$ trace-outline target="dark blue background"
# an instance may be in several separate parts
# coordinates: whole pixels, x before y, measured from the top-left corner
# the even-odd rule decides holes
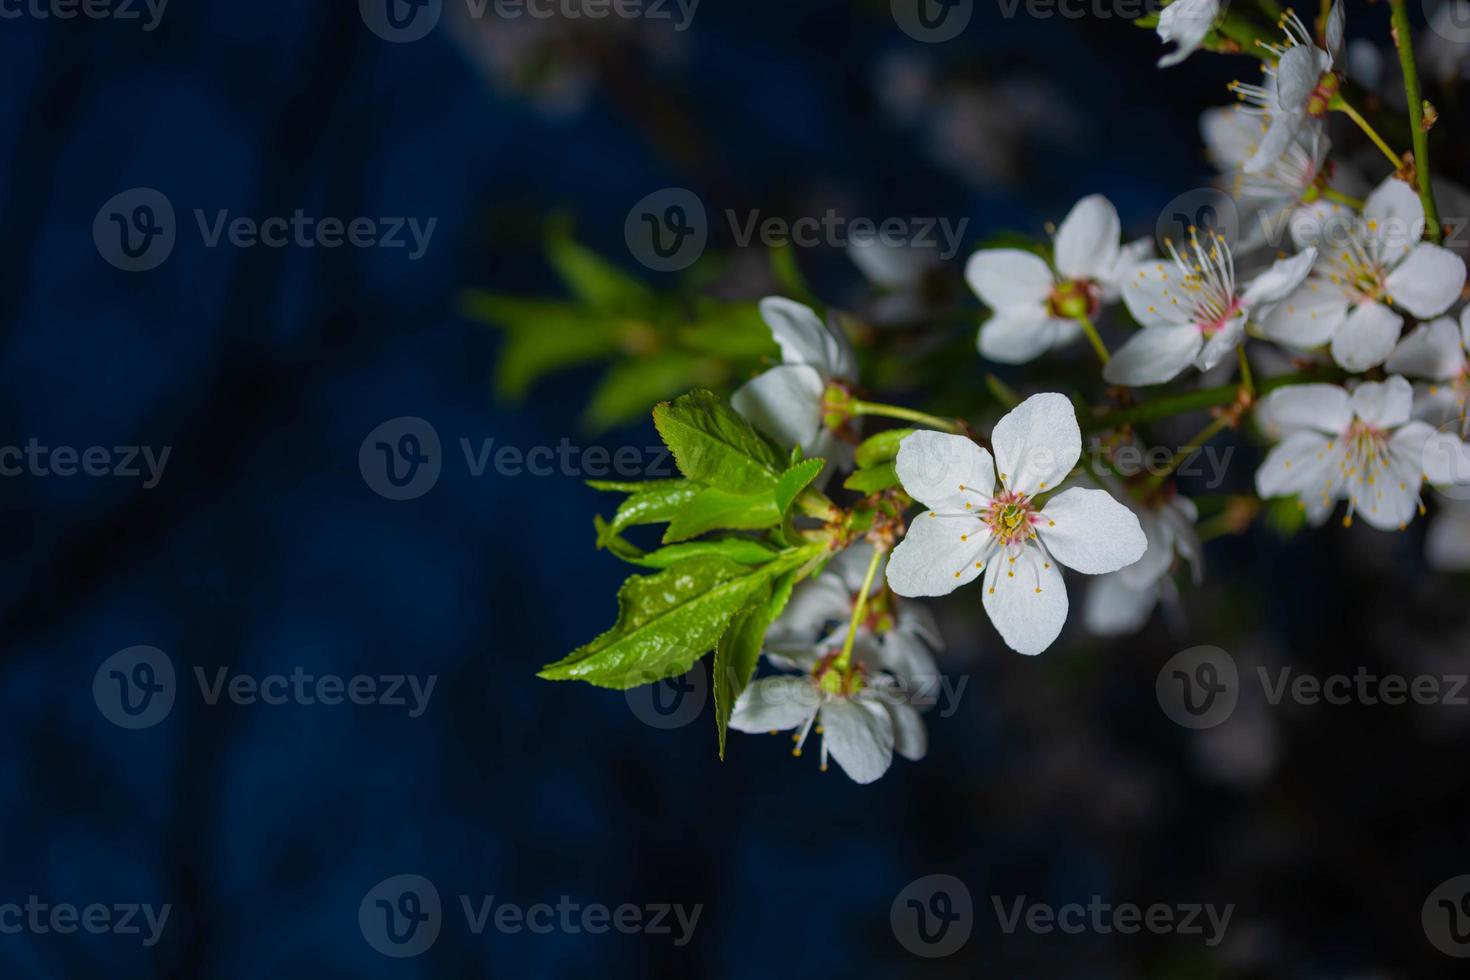
[[[926,48],[896,31],[882,3],[703,1],[676,66],[643,61],[637,48],[616,51],[582,111],[555,117],[489,87],[442,28],[422,43],[389,45],[364,29],[352,2],[173,0],[156,32],[112,21],[0,20],[0,443],[173,447],[158,488],[119,478],[5,478],[0,566],[0,901],[173,904],[163,941],[151,950],[124,936],[0,935],[0,973],[16,977],[722,976],[968,976],[989,966],[1039,976],[1134,975],[1203,961],[1152,938],[1125,947],[999,935],[985,897],[994,891],[1084,902],[1095,891],[1148,901],[1242,901],[1213,891],[1218,857],[1197,850],[1245,802],[1192,786],[1178,733],[1150,710],[1152,653],[1114,676],[1096,647],[1027,661],[960,631],[944,663],[970,685],[955,717],[933,720],[931,756],[865,788],[788,756],[785,741],[738,738],[721,766],[709,717],[672,733],[644,726],[618,693],[535,680],[535,670],[606,628],[624,568],[592,548],[591,515],[608,502],[572,477],[473,477],[457,448],[461,437],[529,448],[573,438],[589,375],[558,379],[519,409],[493,399],[494,331],[454,314],[462,286],[553,292],[536,247],[545,214],[569,211],[583,239],[628,266],[621,225],[631,203],[666,184],[693,186],[718,206],[781,208],[806,187],[839,188],[867,214],[970,216],[972,241],[1003,227],[1035,231],[1091,190],[1109,193],[1134,233],[1147,233],[1162,202],[1202,179],[1194,112],[1224,93],[1210,64],[1157,75],[1155,39],[1124,24],[998,18],[986,7],[961,41]],[[1028,140],[1023,183],[982,187],[939,165],[874,106],[874,66],[903,49],[982,80],[1028,72],[1052,79],[1078,127],[1071,141]],[[696,941],[683,949],[658,936],[472,935],[457,912],[459,894],[516,902],[703,903]],[[418,263],[388,249],[204,248],[192,220],[194,208],[258,217],[286,214],[437,217],[431,251]],[[204,705],[191,673],[233,671],[438,675],[426,715],[381,707]],[[935,871],[961,876],[977,899],[977,933],[963,954],[931,965],[909,957],[888,931],[888,904],[908,881]],[[357,905],[378,880],[408,871],[433,879],[449,908],[433,951],[408,962],[378,956],[358,932]],[[92,673],[113,652],[138,643],[166,650],[180,673],[180,700],[163,724],[133,733],[106,722],[91,698]],[[160,269],[126,274],[101,260],[90,231],[103,201],[139,185],[163,190],[179,214],[179,245]],[[357,470],[359,443],[387,418],[425,417],[445,442],[444,476],[426,497],[397,503],[373,494]],[[1359,931],[1370,909],[1300,921],[1280,897],[1266,918],[1331,964],[1370,964],[1414,943],[1412,905],[1380,941]],[[1016,697],[1041,718],[1056,699],[1058,733],[1040,744],[1018,737]],[[1338,882],[1308,869],[1297,886],[1314,895],[1337,893]],[[648,426],[601,438],[610,447],[655,443]],[[1149,818],[1111,825],[1107,803]]]

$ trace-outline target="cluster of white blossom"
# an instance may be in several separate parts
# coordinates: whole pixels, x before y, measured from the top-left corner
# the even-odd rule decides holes
[[[1400,168],[1358,202],[1333,182],[1349,172],[1329,160],[1328,111],[1339,111],[1344,17],[1340,2],[1322,21],[1320,38],[1288,13],[1281,43],[1267,46],[1262,84],[1233,84],[1241,105],[1206,112],[1200,129],[1243,214],[1238,240],[1192,229],[1185,242],[1123,242],[1118,211],[1100,194],[1081,199],[1056,229],[1050,249],[987,248],[970,257],[964,278],[990,311],[977,336],[981,357],[1004,365],[1032,362],[1087,336],[1100,352],[1106,384],[1136,390],[1173,382],[1191,372],[1241,371],[1234,424],[1250,415],[1273,445],[1254,477],[1260,499],[1296,498],[1309,524],[1320,525],[1345,501],[1345,525],[1357,517],[1378,530],[1401,530],[1425,510],[1425,487],[1470,486],[1467,404],[1470,400],[1470,307],[1461,308],[1467,267],[1456,253],[1427,240],[1425,199],[1411,182],[1430,179]],[[982,442],[965,434],[921,429],[903,439],[893,463],[905,497],[927,509],[910,515],[900,541],[858,538],[797,591],[766,637],[765,657],[787,673],[759,679],[742,693],[729,724],[747,733],[794,729],[797,755],[813,728],[822,735],[823,766],[829,755],[859,783],[880,777],[896,753],[915,760],[925,753],[926,735],[912,692],[937,671],[938,627],[913,597],[941,596],[979,580],[983,607],[1005,643],[1023,655],[1041,654],[1061,635],[1070,608],[1062,567],[1095,577],[1083,619],[1095,634],[1137,631],[1174,588],[1172,574],[1182,561],[1200,581],[1202,554],[1196,507],[1166,480],[1138,479],[1123,466],[1104,473],[1080,466],[1082,436],[1073,402],[1063,394],[1041,392],[1013,406]],[[773,440],[849,468],[858,419],[843,406],[857,382],[857,363],[841,331],[799,303],[772,297],[760,306],[784,359],[734,396],[734,406]],[[1159,63],[1172,66],[1209,41],[1221,15],[1219,0],[1175,0],[1159,17],[1158,36],[1178,46]],[[1431,562],[1442,568],[1470,569],[1470,506],[1447,499],[1427,539]],[[1244,346],[1250,337],[1319,372],[1322,381],[1276,385],[1258,398]],[[1120,301],[1139,328],[1109,356],[1092,320]]]

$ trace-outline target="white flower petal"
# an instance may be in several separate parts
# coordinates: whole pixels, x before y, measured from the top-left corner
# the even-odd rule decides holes
[[[894,736],[894,750],[901,756],[911,761],[921,761],[927,753],[928,744],[926,727],[919,710],[907,703],[886,701],[885,706],[890,715]]]
[[[1298,248],[1315,247],[1322,249],[1332,246],[1341,247],[1345,238],[1357,231],[1357,216],[1340,204],[1324,200],[1319,200],[1294,210],[1288,225],[1293,242]]]
[[[1423,477],[1419,467],[1422,444],[1418,427],[1432,434],[1432,429],[1423,423],[1413,423],[1395,435],[1389,446],[1387,466],[1370,483],[1359,474],[1349,478],[1347,484],[1349,496],[1354,500],[1356,514],[1372,526],[1381,530],[1392,531],[1404,528],[1417,514]]]
[[[1383,382],[1365,382],[1354,389],[1351,399],[1354,414],[1360,419],[1380,429],[1394,429],[1406,423],[1411,418],[1413,399],[1412,386],[1402,377],[1394,376]]]
[[[881,668],[893,674],[910,694],[920,691],[931,695],[938,678],[938,666],[926,641],[917,634],[900,628],[888,631],[882,638],[881,653],[878,664]],[[908,603],[912,608],[919,604]]]
[[[1056,346],[1059,338],[1058,321],[1050,317],[1045,307],[1038,305],[1031,307],[1010,309],[995,313],[980,326],[977,345],[980,354],[988,360],[998,363],[1017,364],[1029,362]]]
[[[1136,634],[1146,626],[1159,600],[1158,588],[1153,585],[1138,588],[1128,583],[1120,573],[1098,576],[1089,586],[1084,605],[1084,626],[1088,632],[1101,637],[1112,637]]]
[[[1174,379],[1192,364],[1204,346],[1204,339],[1197,328],[1188,325],[1178,326],[1155,325],[1147,327],[1131,338],[1112,357],[1104,372],[1104,377],[1110,384],[1134,386],[1162,384]]]
[[[1341,0],[1336,0],[1329,9],[1324,31],[1328,54],[1335,60],[1341,55],[1345,29],[1345,3]]]
[[[825,572],[796,586],[785,609],[768,630],[765,639],[765,649],[790,656],[796,656],[811,651],[834,627],[850,617],[852,594],[838,576]]]
[[[1436,316],[1445,312],[1458,298],[1466,280],[1466,267],[1463,260],[1452,251],[1431,243],[1419,243],[1408,255],[1386,278],[1385,284],[1390,301],[1420,319]]]
[[[1425,223],[1423,206],[1416,192],[1403,182],[1390,176],[1374,190],[1365,201],[1361,221],[1361,237],[1370,244],[1371,251],[1390,268],[1403,258],[1422,237]]]
[[[1269,434],[1304,429],[1309,429],[1335,437],[1345,432],[1352,422],[1352,404],[1348,392],[1339,386],[1326,384],[1304,384],[1284,387],[1272,392],[1259,402],[1256,411],[1258,424]]]
[[[1461,339],[1467,350],[1470,350],[1470,305],[1468,305],[1460,312]]]
[[[1310,246],[1298,254],[1285,259],[1278,260],[1247,287],[1241,298],[1243,304],[1249,309],[1261,304],[1274,303],[1286,297],[1305,281],[1317,257],[1317,250]]]
[[[1169,573],[1174,561],[1175,536],[1172,525],[1164,520],[1161,512],[1145,508],[1136,513],[1148,543],[1145,552],[1139,560],[1117,572],[1134,589],[1144,589]]]
[[[1058,228],[1054,244],[1054,257],[1057,271],[1069,279],[1095,279],[1110,270],[1118,257],[1121,227],[1117,211],[1105,196],[1094,194],[1083,198],[1076,203]],[[1200,0],[1181,0],[1181,2],[1200,2]]]
[[[1043,543],[1057,561],[1077,571],[1087,574],[1102,574],[1119,570],[1137,562],[1147,550],[1148,541],[1135,514],[1105,491],[1073,487],[1049,501],[1043,509],[1037,531]]]
[[[1318,347],[1329,342],[1346,318],[1350,304],[1343,291],[1314,276],[1308,280],[1281,302],[1274,305],[1266,315],[1257,320],[1262,332],[1267,338],[1304,350]]]
[[[1057,393],[1041,393],[1028,398],[1005,415],[994,427],[991,439],[1001,483],[1010,491],[1029,495],[1059,486],[1081,457],[1081,435],[1074,407],[1065,396]]]
[[[1055,284],[1054,276],[1045,261],[1035,254],[1015,249],[988,249],[975,252],[968,261],[965,273],[966,280],[972,289],[986,305],[997,311],[1044,305]]]
[[[1315,432],[1296,431],[1272,449],[1254,477],[1257,491],[1264,500],[1279,497],[1300,496],[1304,501],[1322,496],[1334,484],[1333,473],[1340,468],[1344,450],[1327,437]],[[1336,497],[1334,493],[1327,493],[1330,502]]]
[[[1196,366],[1202,371],[1210,371],[1236,350],[1243,341],[1245,337],[1248,314],[1243,312],[1222,325],[1213,335],[1206,339],[1195,361]]]
[[[1200,132],[1211,160],[1219,170],[1228,171],[1236,169],[1253,154],[1266,128],[1260,117],[1254,114],[1241,111],[1238,106],[1205,109],[1200,118]]]
[[[984,606],[992,622],[1008,646],[1019,653],[1031,656],[1044,652],[1060,634],[1067,618],[1068,600],[1065,585],[1058,567],[1047,559],[1036,546],[1025,546],[1015,560],[1000,555],[989,564],[985,577]]]
[[[1157,67],[1167,67],[1181,62],[1197,49],[1210,29],[1219,11],[1219,0],[1175,0],[1160,12],[1155,30],[1162,42],[1177,42],[1176,49],[1160,58]]]
[[[789,365],[804,364],[816,369],[825,378],[836,377],[851,378],[855,373],[852,369],[850,352],[844,350],[846,344],[845,339],[835,336],[817,314],[808,307],[786,298],[773,296],[764,298],[759,305],[760,313],[781,350],[784,363]]]
[[[1292,113],[1280,112],[1272,117],[1256,151],[1242,168],[1245,173],[1254,174],[1265,170],[1280,159],[1283,154],[1296,138],[1304,122],[1304,118],[1299,111]],[[1294,52],[1303,50],[1300,46],[1287,51],[1282,61],[1284,67],[1287,57]]]
[[[1389,357],[1398,341],[1403,323],[1402,318],[1384,305],[1376,302],[1368,302],[1358,306],[1350,312],[1332,339],[1331,349],[1334,360],[1347,371],[1359,373],[1381,364]]]
[[[1414,421],[1402,427],[1392,440],[1391,451],[1400,454],[1406,464],[1415,468],[1430,485],[1440,487],[1470,485],[1470,447],[1454,432],[1436,430],[1426,422]]]
[[[741,386],[731,397],[731,405],[753,425],[788,449],[798,445],[810,448],[822,426],[821,404],[825,383],[816,369],[806,365],[784,364],[770,369]]]
[[[1131,271],[1122,287],[1122,295],[1126,306],[1133,317],[1142,327],[1182,325],[1191,323],[1193,310],[1190,294],[1183,284],[1183,275],[1172,262],[1150,261],[1139,264]]]
[[[900,596],[910,597],[946,595],[980,575],[993,536],[979,520],[968,515],[943,515],[931,510],[913,517],[904,538],[893,551],[888,562],[886,576],[890,588]]]
[[[1460,331],[1449,317],[1442,317],[1429,323],[1421,324],[1401,340],[1384,366],[1388,372],[1444,382],[1455,378],[1463,367],[1466,358]]]
[[[1286,50],[1279,60],[1275,76],[1276,104],[1277,115],[1299,115],[1305,111],[1305,103],[1316,87],[1321,71],[1316,48],[1312,45],[1297,45]]]
[[[802,725],[816,713],[820,703],[820,694],[809,676],[779,675],[759,679],[747,687],[738,698],[729,722],[730,728],[747,733],[762,733],[792,729]]]
[[[863,698],[832,700],[821,707],[820,720],[823,727],[823,748],[851,779],[860,784],[870,783],[881,777],[891,765],[894,746],[894,734],[892,718],[883,706]]]
[[[895,468],[901,484],[908,495],[933,510],[948,513],[970,512],[977,515],[994,495],[995,465],[990,453],[964,436],[927,430],[919,430],[904,438],[899,447]]]

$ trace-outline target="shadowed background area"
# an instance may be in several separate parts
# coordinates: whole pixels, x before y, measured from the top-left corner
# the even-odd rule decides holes
[[[1089,639],[1075,620],[1048,655],[1025,659],[1003,648],[970,589],[935,605],[948,644],[940,665],[962,695],[931,721],[931,753],[866,788],[790,754],[787,740],[738,736],[718,763],[711,705],[687,727],[658,729],[620,693],[536,680],[536,670],[607,628],[625,567],[593,547],[592,516],[611,506],[563,463],[552,476],[506,475],[475,461],[501,447],[631,447],[652,463],[658,436],[646,422],[588,431],[581,413],[599,368],[555,374],[514,404],[492,388],[502,334],[462,313],[465,288],[554,297],[563,290],[542,255],[548,221],[655,286],[672,280],[638,267],[623,238],[629,207],[656,189],[690,187],[711,213],[711,251],[726,258],[713,288],[746,300],[775,289],[762,246],[736,249],[722,212],[968,218],[962,254],[1001,230],[1037,235],[1085,193],[1107,193],[1130,235],[1149,235],[1169,198],[1208,182],[1195,117],[1224,98],[1234,65],[1199,59],[1159,75],[1157,38],[1117,17],[1011,16],[982,3],[962,37],[932,45],[905,34],[884,2],[702,2],[684,31],[671,19],[553,24],[468,17],[456,0],[426,38],[397,44],[375,34],[348,0],[173,0],[157,22],[21,14],[0,24],[0,445],[169,451],[158,477],[26,472],[1,479],[0,632],[0,799],[0,902],[171,906],[160,936],[0,931],[0,973],[17,978],[624,976],[1430,977],[1453,968],[1424,938],[1420,904],[1439,882],[1470,870],[1465,744],[1470,707],[1272,707],[1251,683],[1230,722],[1204,733],[1178,728],[1158,709],[1154,679],[1170,655],[1201,643],[1229,649],[1241,668],[1462,674],[1470,663],[1464,581],[1423,571],[1421,526],[1397,536],[1335,527],[1284,542],[1264,529],[1211,545],[1209,584],[1184,593],[1184,619],[1118,642]],[[1195,936],[1005,933],[992,901],[1086,902],[1234,905],[1223,943]],[[496,903],[702,906],[692,934],[501,931],[466,919],[490,895]],[[395,704],[209,703],[218,678],[306,675],[436,678],[421,712]],[[973,933],[962,950],[941,960],[914,957],[890,926],[890,906],[909,883],[931,873],[958,877],[973,897]],[[382,956],[363,933],[358,908],[381,881],[407,873],[433,881],[444,907],[438,941],[414,959]],[[156,269],[128,272],[106,260],[93,231],[104,203],[135,188],[155,188],[173,207],[176,245]],[[358,467],[368,433],[405,415],[426,420],[440,440],[438,483],[414,500],[388,500]],[[172,711],[138,731],[110,721],[92,685],[105,660],[138,644],[161,649],[177,674]],[[405,220],[401,247],[210,245],[218,219],[286,217]],[[837,248],[800,254],[802,269],[833,303],[861,294],[859,272]],[[957,330],[940,387],[978,390],[985,370],[972,350],[978,311]],[[1244,447],[1227,469],[1229,486],[1248,489],[1257,454]],[[417,257],[406,219],[433,231]]]

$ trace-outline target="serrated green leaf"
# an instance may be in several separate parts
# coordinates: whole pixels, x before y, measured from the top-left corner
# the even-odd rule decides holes
[[[768,588],[772,573],[769,566],[753,569],[723,556],[711,555],[684,560],[655,575],[630,577],[618,592],[619,614],[616,626],[560,661],[546,666],[537,676],[554,680],[581,680],[603,687],[624,689],[688,672],[693,663],[715,646],[732,618],[763,588]]]
[[[857,467],[861,469],[869,468],[896,459],[901,441],[916,430],[911,428],[889,429],[865,439],[856,449],[854,458]]]
[[[795,464],[785,471],[778,480],[774,493],[779,515],[784,516],[797,498],[821,473],[825,465],[825,459],[813,458]]]
[[[562,232],[553,232],[547,239],[547,254],[558,275],[577,298],[592,308],[634,316],[649,312],[656,305],[657,295],[646,285],[609,261]]]
[[[715,487],[705,487],[684,504],[672,518],[663,539],[665,543],[680,542],[715,529],[754,530],[772,527],[780,523],[781,513],[771,492],[752,494],[733,494]]]
[[[599,535],[598,547],[606,546],[608,536],[619,534],[628,527],[669,522],[702,491],[700,487],[687,481],[651,481],[652,485],[640,490],[622,502],[615,513],[612,521],[608,523],[606,535]]]
[[[673,454],[681,472],[690,479],[736,494],[771,493],[783,468],[780,455],[750,424],[709,391],[700,389],[654,407],[654,425]]]
[[[747,606],[735,617],[717,644],[712,669],[719,756],[724,759],[729,720],[735,703],[752,678],[761,652],[766,631],[787,605],[799,573],[794,569],[777,577],[770,587],[752,598]]]
[[[895,463],[889,462],[867,469],[859,470],[851,474],[844,482],[844,488],[865,494],[869,494],[900,485]]]
[[[641,359],[613,364],[599,382],[583,412],[582,419],[589,431],[595,434],[617,426],[644,419],[653,406],[699,381],[701,372],[699,360],[689,355],[675,352],[668,352]]]

